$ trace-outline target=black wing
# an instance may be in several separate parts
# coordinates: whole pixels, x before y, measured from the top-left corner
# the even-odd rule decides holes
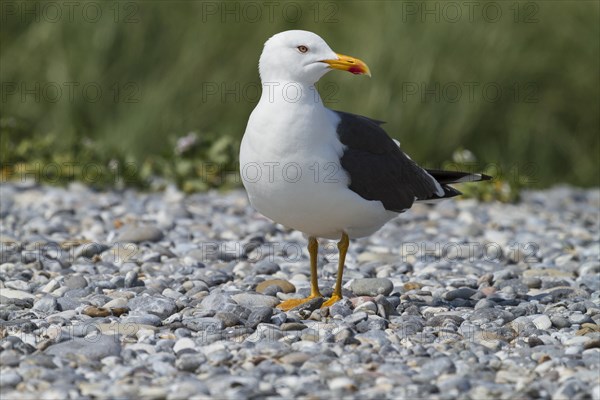
[[[401,212],[411,207],[415,200],[429,200],[456,196],[461,192],[445,184],[457,181],[450,178],[463,178],[471,174],[442,171],[431,171],[431,173],[420,167],[405,154],[400,149],[394,140],[380,126],[383,122],[350,113],[335,111],[341,119],[337,131],[340,140],[346,147],[341,159],[341,165],[348,173],[350,177],[350,183],[349,188],[367,200],[380,200],[387,210]],[[473,180],[481,180],[485,176],[479,175],[479,179],[473,175]],[[436,181],[438,175],[442,180]]]

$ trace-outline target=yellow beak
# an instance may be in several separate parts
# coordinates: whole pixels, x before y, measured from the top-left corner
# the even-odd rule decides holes
[[[321,61],[327,64],[333,69],[336,69],[350,72],[354,74],[365,75],[371,77],[371,73],[369,68],[366,63],[359,59],[353,57],[335,53],[338,57],[338,59],[325,60]]]

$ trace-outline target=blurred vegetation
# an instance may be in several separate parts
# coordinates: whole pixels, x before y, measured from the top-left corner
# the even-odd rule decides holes
[[[474,173],[482,173],[494,178],[489,182],[467,182],[460,184],[460,190],[463,198],[475,198],[485,202],[495,200],[503,202],[514,202],[520,199],[521,190],[530,186],[531,176],[527,175],[525,171],[517,169],[512,169],[508,171],[508,175],[503,173],[493,164],[488,164],[481,168],[481,164],[477,160],[475,156],[470,150],[459,148],[452,154],[452,161],[443,162],[443,169],[455,171],[462,171]]]
[[[237,150],[249,115],[259,97],[257,63],[265,39],[286,29],[306,29],[320,34],[335,51],[356,56],[368,62],[374,77],[370,79],[332,71],[320,83],[321,94],[329,107],[387,120],[386,129],[415,160],[428,167],[463,165],[452,158],[455,150],[468,149],[477,157],[468,167],[490,173],[498,178],[491,193],[466,192],[484,198],[515,199],[505,189],[515,193],[523,186],[545,187],[560,182],[583,186],[599,186],[600,76],[599,2],[475,2],[414,2],[410,1],[294,2],[81,2],[72,7],[60,2],[3,1],[1,9],[0,74],[2,85],[0,119],[2,179],[18,179],[31,174],[44,181],[62,183],[78,178],[98,187],[132,185],[149,188],[171,180],[187,191],[236,186]]]

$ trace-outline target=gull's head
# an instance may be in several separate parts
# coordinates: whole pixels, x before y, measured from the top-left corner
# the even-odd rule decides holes
[[[291,30],[279,33],[270,38],[265,44],[259,63],[259,72],[263,82],[291,81],[309,84],[314,84],[331,69],[343,70],[356,74],[371,76],[368,66],[362,61],[356,58],[335,53],[321,37],[311,32],[299,30]]]

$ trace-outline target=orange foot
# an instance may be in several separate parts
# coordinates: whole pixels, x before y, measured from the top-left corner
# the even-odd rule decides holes
[[[342,300],[342,296],[341,296],[334,294],[333,294],[330,299],[329,299],[325,302],[322,304],[321,308],[328,307],[341,300]]]
[[[290,299],[283,301],[276,307],[284,311],[288,311],[301,305],[315,298],[320,297],[322,297],[319,295],[310,295],[309,297],[301,299]]]

